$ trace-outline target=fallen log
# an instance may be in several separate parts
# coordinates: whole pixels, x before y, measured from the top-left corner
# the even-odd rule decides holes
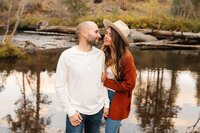
[[[72,27],[58,26],[44,26],[46,27],[41,27],[35,30],[38,30],[36,31],[47,32],[53,32],[62,33],[71,34],[75,34],[76,32],[76,27]],[[101,35],[105,35],[106,31],[105,28],[101,28],[103,29],[100,29],[100,33]]]
[[[35,30],[39,31],[52,32],[67,33],[71,34],[75,34],[76,28],[75,27],[71,27],[59,26],[44,26],[46,27],[41,27],[38,29]]]
[[[74,34],[58,33],[59,32],[49,32],[35,31],[23,31],[24,33],[33,34],[46,35],[52,35],[61,36],[74,35]]]
[[[176,41],[171,41],[163,40],[165,41],[161,40],[163,41],[156,41],[148,42],[144,42],[130,43],[130,47],[134,47],[145,50],[146,49],[196,49],[200,50],[200,45],[187,45],[175,44]]]
[[[200,42],[200,33],[184,32],[168,31],[155,30],[147,29],[139,29],[138,31],[143,33],[145,34],[149,34],[161,39],[164,38],[173,37],[177,39],[177,38],[180,39],[185,39],[186,41],[189,40],[199,40]]]
[[[59,33],[55,32],[47,32],[33,31],[23,31],[24,33],[33,34],[45,35],[58,36],[68,36],[70,37],[66,40],[69,42],[78,42],[78,39],[76,35],[74,34]]]

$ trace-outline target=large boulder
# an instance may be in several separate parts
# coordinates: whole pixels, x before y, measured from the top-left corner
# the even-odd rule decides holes
[[[155,37],[150,35],[146,35],[142,33],[135,30],[136,29],[132,29],[131,28],[130,33],[128,37],[128,39],[130,43],[137,42],[147,42],[156,41],[159,40]]]

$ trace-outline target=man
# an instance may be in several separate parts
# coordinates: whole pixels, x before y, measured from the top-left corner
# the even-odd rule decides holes
[[[64,110],[67,114],[66,129],[66,133],[82,133],[84,127],[86,133],[99,133],[100,125],[102,119],[102,115],[106,117],[108,115],[109,101],[107,91],[102,82],[101,81],[101,75],[104,70],[105,57],[104,53],[100,50],[93,46],[98,42],[101,37],[99,33],[99,29],[95,23],[90,21],[86,21],[79,24],[76,29],[76,33],[78,37],[79,41],[78,45],[64,51],[61,55],[58,62],[56,73],[56,92],[62,106]]]

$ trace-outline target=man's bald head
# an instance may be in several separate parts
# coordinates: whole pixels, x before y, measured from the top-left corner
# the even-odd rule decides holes
[[[87,31],[85,32],[89,31],[92,26],[96,26],[97,28],[97,26],[94,22],[90,21],[86,21],[82,22],[79,24],[78,25],[76,28],[76,33],[79,39],[81,34],[82,31]]]

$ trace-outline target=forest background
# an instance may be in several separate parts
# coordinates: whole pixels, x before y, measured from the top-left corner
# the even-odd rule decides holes
[[[36,22],[43,21],[47,22],[51,25],[62,26],[67,26],[71,27],[75,26],[82,21],[86,20],[90,20],[96,22],[99,27],[103,27],[102,22],[104,18],[114,21],[120,19],[127,23],[130,28],[145,28],[167,30],[173,31],[196,32],[200,32],[200,0],[0,0],[0,29],[6,29],[9,10],[10,5],[12,4],[12,7],[10,11],[10,24],[11,29],[14,28],[16,22],[18,18],[16,14],[21,10],[23,10],[18,26],[18,30],[35,30]]]

